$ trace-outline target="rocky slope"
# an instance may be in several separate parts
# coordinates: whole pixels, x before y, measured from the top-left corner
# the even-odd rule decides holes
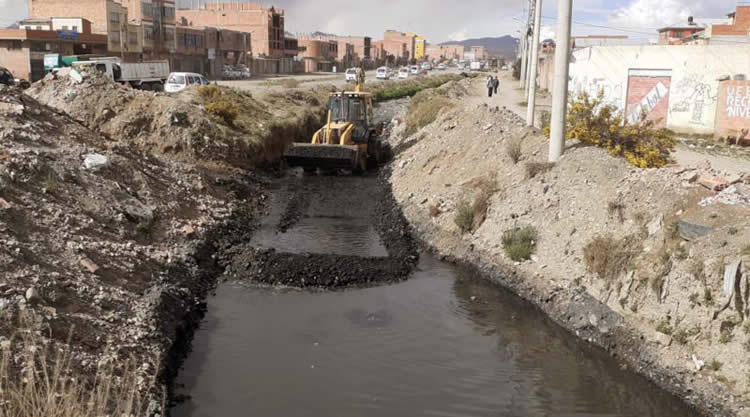
[[[722,290],[725,265],[740,260],[742,276],[747,277],[750,256],[749,177],[724,175],[708,166],[638,169],[597,149],[570,142],[562,160],[554,166],[546,165],[548,143],[539,132],[525,127],[518,116],[482,97],[480,81],[466,80],[460,90],[471,93],[455,101],[461,105],[440,115],[437,121],[407,139],[398,128],[390,138],[397,151],[391,181],[395,196],[420,238],[437,253],[455,261],[475,264],[495,279],[543,309],[561,325],[623,359],[624,363],[681,397],[707,415],[750,415],[750,362],[746,361],[750,342],[750,326],[747,322],[748,279],[738,282],[729,310],[717,312],[731,297]],[[537,231],[536,252],[530,261],[514,262],[505,253],[501,240],[505,231],[532,225]],[[455,223],[457,207],[463,202],[473,203],[484,193],[487,209],[476,213],[472,230],[463,234]],[[514,163],[507,152],[513,141],[520,141],[520,161]]]
[[[217,227],[226,224],[239,206],[250,212],[262,202],[259,183],[232,171],[213,171],[158,158],[132,144],[108,139],[16,89],[0,86],[0,318],[0,342],[14,335],[20,311],[33,312],[37,320],[33,327],[56,343],[69,346],[74,354],[74,366],[83,377],[92,377],[102,357],[133,359],[144,382],[166,368],[167,353],[186,327],[184,316],[199,307],[208,284],[206,275],[214,265],[210,258]],[[158,411],[162,390],[157,386],[152,392],[151,410]]]

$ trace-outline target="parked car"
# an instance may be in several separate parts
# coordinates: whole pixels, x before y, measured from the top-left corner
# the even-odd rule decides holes
[[[357,82],[357,75],[356,68],[350,68],[346,70],[345,75],[345,80],[348,82]]]
[[[389,68],[385,67],[381,67],[376,70],[376,78],[378,79],[382,79],[386,80],[391,78],[392,72]]]
[[[165,85],[164,90],[169,93],[173,93],[181,91],[191,85],[206,85],[210,83],[202,74],[182,72],[172,72],[169,76]]]
[[[410,67],[410,73],[413,75],[417,75],[419,72],[419,67],[420,66],[414,65]]]
[[[408,78],[410,74],[410,69],[406,67],[399,69],[398,78],[401,79],[408,79]]]
[[[438,65],[438,70],[443,71],[445,71],[447,68],[445,64],[443,63],[442,63]]]
[[[430,63],[426,62],[427,63],[422,64],[422,69],[427,71],[431,71],[432,69],[432,65]]]
[[[236,66],[224,66],[222,74],[222,78],[225,80],[236,80],[247,79],[251,78],[251,70],[246,66],[241,64]]]
[[[24,79],[15,78],[11,72],[6,68],[0,66],[0,84],[11,86],[16,86],[25,89],[30,87],[30,83]]]
[[[463,63],[459,63],[458,65],[457,63],[457,68],[460,70],[464,70],[465,68],[465,64]]]

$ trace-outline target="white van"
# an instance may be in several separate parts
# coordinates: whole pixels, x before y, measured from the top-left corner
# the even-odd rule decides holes
[[[385,67],[381,67],[376,70],[376,78],[385,80],[390,79],[391,74],[391,70],[389,68]]]
[[[419,73],[419,66],[415,65],[414,65],[410,67],[410,71],[412,75],[418,75]]]
[[[210,83],[205,77],[197,73],[179,72],[174,72],[169,75],[164,88],[165,92],[172,93],[181,91],[191,85],[206,85]]]
[[[407,79],[409,78],[410,70],[409,68],[404,67],[399,70],[398,77],[400,79]]]

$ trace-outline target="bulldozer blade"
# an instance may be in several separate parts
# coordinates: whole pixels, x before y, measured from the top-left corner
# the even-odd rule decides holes
[[[315,144],[303,144],[295,143],[284,153],[284,158],[288,166],[293,167],[333,169],[352,169],[356,166],[359,154],[358,146],[333,145]]]

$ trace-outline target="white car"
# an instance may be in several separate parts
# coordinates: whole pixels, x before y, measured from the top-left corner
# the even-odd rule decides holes
[[[431,71],[432,69],[432,65],[429,63],[425,63],[422,65],[422,69],[427,71]]]
[[[348,82],[356,82],[357,80],[357,75],[356,68],[350,68],[346,70],[345,75],[345,80]]]
[[[392,74],[392,73],[390,69],[386,67],[381,67],[376,70],[376,78],[379,79],[389,80]]]
[[[181,91],[191,85],[208,85],[209,81],[205,77],[200,74],[183,72],[174,72],[170,74],[164,87],[164,91],[168,93],[173,93]]]
[[[410,69],[405,67],[399,70],[398,77],[400,79],[408,79],[410,73]]]
[[[419,71],[419,67],[420,66],[414,65],[410,67],[410,73],[413,75],[418,75]]]
[[[438,70],[439,70],[443,71],[447,69],[446,65],[442,63],[438,65]]]

